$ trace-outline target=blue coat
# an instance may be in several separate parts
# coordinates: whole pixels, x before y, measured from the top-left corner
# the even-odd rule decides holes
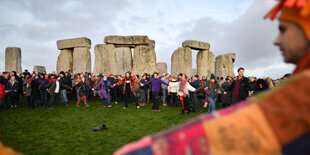
[[[102,78],[99,83],[94,87],[95,90],[99,88],[100,86],[100,99],[106,98],[104,99],[108,98],[109,95],[110,97],[109,91],[106,91],[105,84],[104,85],[104,81]],[[112,88],[113,88],[113,87],[110,82],[111,81],[107,81],[107,86],[108,88],[106,89]]]

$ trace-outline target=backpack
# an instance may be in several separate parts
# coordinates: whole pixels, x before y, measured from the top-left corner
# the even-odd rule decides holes
[[[4,86],[1,82],[0,85],[0,99],[3,99],[4,98],[6,93],[5,90],[5,84]]]

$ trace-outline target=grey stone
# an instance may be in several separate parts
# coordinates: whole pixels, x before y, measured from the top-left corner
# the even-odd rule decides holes
[[[171,75],[175,75],[176,76],[180,73],[182,73],[187,75],[191,75],[192,71],[192,52],[190,48],[184,47],[186,48],[182,47],[175,50],[171,57]]]
[[[133,74],[140,75],[144,74],[142,73],[147,73],[151,74],[157,71],[156,66],[156,56],[154,48],[150,45],[137,45],[134,49],[133,64],[133,68],[132,70]]]
[[[159,74],[164,75],[162,74],[167,73],[167,64],[164,62],[158,62],[157,64],[156,62],[156,67]]]
[[[21,61],[21,49],[17,47],[7,47],[5,50],[5,71],[9,72],[14,71],[18,72],[16,73],[20,73],[22,72]]]
[[[58,56],[57,61],[57,65],[56,69],[58,73],[61,71],[66,71],[70,70],[73,71],[73,49],[63,49]]]
[[[97,44],[95,47],[95,60],[94,73],[98,74],[99,73],[103,73],[101,74],[107,75],[111,72],[115,74],[117,71],[117,66],[115,57],[116,51],[114,45],[110,44]]]
[[[74,38],[70,39],[58,40],[57,42],[57,46],[59,50],[65,49],[69,49],[78,47],[82,47],[91,48],[91,41],[90,39],[85,37],[80,37],[82,38]]]
[[[206,50],[202,50],[198,52],[196,60],[197,66],[197,74],[201,76],[210,76],[212,72],[214,75],[215,71],[215,67],[214,66],[215,62],[215,58],[214,54],[210,51]]]
[[[188,47],[192,49],[201,50],[209,50],[210,48],[210,44],[205,42],[198,41],[192,40],[187,40],[183,42],[182,45],[184,47]]]
[[[126,72],[131,71],[132,71],[133,60],[132,59],[132,53],[130,48],[128,47],[120,47],[116,48],[116,55],[115,53],[117,68],[117,74],[120,75],[125,75]]]
[[[104,39],[104,43],[110,44],[125,45],[147,45],[149,44],[149,40],[147,36],[138,36],[140,35],[132,36],[124,36],[113,35],[109,36],[106,36]]]
[[[87,72],[91,72],[91,55],[89,49],[86,47],[76,47],[78,48],[74,48],[73,53],[73,71],[74,73]]]
[[[227,76],[235,77],[234,70],[234,63],[236,58],[236,54],[234,53],[227,53],[229,54],[220,55],[216,57],[215,62],[215,75],[219,77],[223,77],[225,78]]]
[[[44,66],[34,66],[33,69],[34,72],[43,73],[41,72],[46,71],[46,67]]]
[[[197,75],[197,68],[193,68],[191,74],[193,76]]]

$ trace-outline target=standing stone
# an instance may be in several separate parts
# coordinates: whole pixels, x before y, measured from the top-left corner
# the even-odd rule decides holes
[[[86,47],[76,47],[78,48],[74,48],[73,53],[73,71],[74,73],[87,72],[91,72],[91,55],[89,49]]]
[[[17,47],[7,47],[5,51],[5,71],[9,72],[14,71],[15,71],[20,74],[22,72],[21,63],[21,49]]]
[[[98,74],[99,73],[103,73],[101,74],[108,75],[110,71],[111,72],[115,74],[117,71],[117,66],[115,58],[115,50],[116,52],[114,45],[110,44],[97,44],[95,47],[95,60],[94,73]]]
[[[234,70],[234,64],[236,56],[236,54],[234,53],[230,53],[228,54],[220,55],[216,57],[215,62],[215,75],[219,77],[223,77],[225,78],[227,76],[235,77]]]
[[[193,68],[192,70],[192,74],[190,75],[194,76],[197,75],[197,68]]]
[[[59,55],[57,61],[57,65],[56,69],[58,73],[61,71],[65,71],[65,72],[69,70],[73,71],[73,49],[63,49]]]
[[[207,50],[202,50],[198,52],[196,61],[197,65],[197,74],[201,76],[210,76],[212,72],[214,75],[215,71],[215,66],[214,68],[215,61],[215,57],[213,53]]]
[[[182,45],[184,47],[188,47],[192,49],[201,50],[209,50],[210,48],[210,44],[205,42],[198,41],[192,40],[187,40],[183,42]]]
[[[191,49],[186,47],[187,48],[181,47],[174,51],[174,52],[171,57],[171,75],[175,75],[176,76],[180,73],[182,73],[187,75],[191,75],[192,71],[192,53]]]
[[[153,73],[157,71],[156,66],[156,56],[154,48],[150,45],[137,45],[134,49],[133,65],[133,69],[132,70],[133,74],[141,75],[145,73],[153,74]]]
[[[167,73],[167,64],[163,62],[158,62],[160,63],[156,63],[156,67],[159,74],[164,75],[162,74]]]
[[[79,47],[84,47],[91,48],[91,41],[90,39],[85,37],[80,37],[82,38],[75,38],[62,40],[58,40],[57,42],[57,46],[59,50],[66,49],[74,48]]]
[[[131,71],[132,71],[132,64],[133,62],[132,57],[132,53],[130,48],[128,47],[118,47],[117,49],[116,47],[116,51],[115,55],[116,59],[117,72],[115,72],[119,75],[125,75],[126,72]]]
[[[47,71],[46,70],[45,66],[34,66],[33,71],[35,72],[42,73],[43,71]]]
[[[155,40],[149,40],[149,44],[153,47],[155,47]]]

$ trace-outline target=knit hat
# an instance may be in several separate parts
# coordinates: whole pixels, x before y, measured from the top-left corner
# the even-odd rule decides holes
[[[109,76],[113,75],[112,71],[111,73],[110,71]]]
[[[216,78],[214,74],[212,73],[210,77],[210,79],[215,79]]]
[[[270,11],[266,14],[264,18],[269,18],[272,20],[274,20],[279,12],[281,11],[281,16],[280,14],[279,20],[287,21],[295,23],[302,27],[302,28],[307,36],[308,40],[310,40],[310,0],[279,0],[279,3]]]

